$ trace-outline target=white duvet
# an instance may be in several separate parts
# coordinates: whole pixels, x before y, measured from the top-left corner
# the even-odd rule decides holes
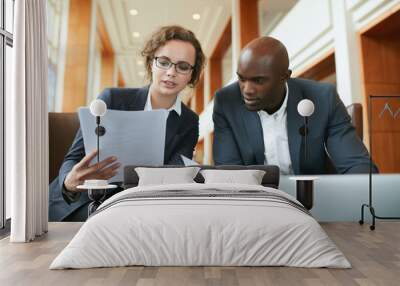
[[[96,214],[89,218],[72,240],[51,264],[49,269],[105,267],[136,265],[155,266],[277,266],[351,268],[350,264],[341,252],[330,239],[314,218],[297,206],[299,203],[291,196],[279,190],[260,186],[232,184],[193,184],[137,187],[126,190],[110,198],[101,205]],[[144,197],[148,194],[164,194],[176,190],[175,195],[171,197]],[[190,196],[190,192],[202,194],[202,196]],[[221,194],[225,192],[227,196],[217,196]],[[258,193],[252,197],[252,191]]]

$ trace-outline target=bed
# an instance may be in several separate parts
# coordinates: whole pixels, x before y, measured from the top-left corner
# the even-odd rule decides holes
[[[72,240],[50,265],[50,269],[112,267],[138,265],[151,266],[273,266],[351,268],[349,262],[307,210],[293,197],[277,188],[279,184],[279,169],[274,166],[200,166],[201,171],[194,176],[194,181],[182,183],[153,183],[149,185],[140,185],[137,166],[126,166],[125,170],[124,183],[126,189],[105,201],[87,221]],[[259,180],[260,184],[251,184],[237,175],[229,177],[231,181],[222,183],[206,177],[205,171],[213,169],[244,172],[248,170],[256,170],[263,172]],[[173,176],[168,175],[163,180],[169,181]]]

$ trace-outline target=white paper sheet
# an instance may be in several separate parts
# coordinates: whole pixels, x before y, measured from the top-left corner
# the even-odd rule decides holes
[[[185,166],[191,166],[198,165],[200,164],[195,161],[183,155],[180,155],[183,162]]]
[[[162,165],[164,160],[164,152],[166,129],[166,121],[168,114],[168,110],[140,111],[131,111],[107,110],[107,112],[101,119],[100,125],[105,127],[106,131],[104,135],[100,137],[99,147],[100,153],[100,161],[110,156],[116,156],[122,165],[119,170],[118,174],[109,180],[109,182],[119,182],[123,180],[123,167],[126,165]],[[96,121],[95,117],[91,114],[89,108],[84,107],[79,109],[79,116],[86,154],[97,148]],[[92,162],[97,162],[97,157]]]

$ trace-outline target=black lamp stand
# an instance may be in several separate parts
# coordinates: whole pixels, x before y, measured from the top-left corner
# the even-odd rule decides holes
[[[314,180],[302,179],[296,179],[296,199],[300,202],[309,210],[313,207],[313,203],[314,199],[313,190]],[[308,127],[308,116],[304,116],[304,124],[299,130],[300,135],[304,138],[304,160],[302,165],[301,163],[302,168],[300,168],[302,173],[304,173],[304,164],[308,159],[308,152],[307,137],[309,132]]]
[[[95,212],[98,207],[102,202],[104,199],[106,195],[106,189],[88,189],[88,196],[89,198],[92,202],[89,204],[88,209],[88,216],[89,216],[94,212]],[[95,134],[97,135],[97,163],[101,162],[100,161],[99,153],[99,138],[105,134],[105,128],[102,126],[100,126],[100,116],[96,116],[96,122],[97,126],[95,130]]]
[[[359,222],[360,226],[364,224],[364,208],[368,208],[372,217],[372,225],[370,225],[370,230],[375,230],[375,220],[377,219],[388,220],[400,220],[400,217],[385,217],[376,215],[375,210],[373,206],[372,195],[372,173],[373,169],[372,152],[372,138],[371,134],[372,128],[371,129],[372,117],[372,109],[371,102],[373,98],[399,98],[400,100],[400,96],[377,96],[371,95],[369,96],[368,105],[368,110],[369,116],[368,120],[369,126],[368,128],[369,132],[369,147],[370,151],[369,170],[369,202],[367,205],[366,203],[362,204],[361,211],[361,218]]]

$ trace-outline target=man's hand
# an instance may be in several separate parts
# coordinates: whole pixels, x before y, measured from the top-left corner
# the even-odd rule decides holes
[[[117,160],[117,158],[112,156],[90,166],[89,165],[91,161],[97,154],[97,149],[84,157],[80,162],[75,165],[65,178],[64,185],[66,189],[73,192],[84,191],[77,189],[77,186],[83,184],[85,180],[92,179],[102,179],[107,180],[111,178],[117,174],[117,170],[121,165]]]

